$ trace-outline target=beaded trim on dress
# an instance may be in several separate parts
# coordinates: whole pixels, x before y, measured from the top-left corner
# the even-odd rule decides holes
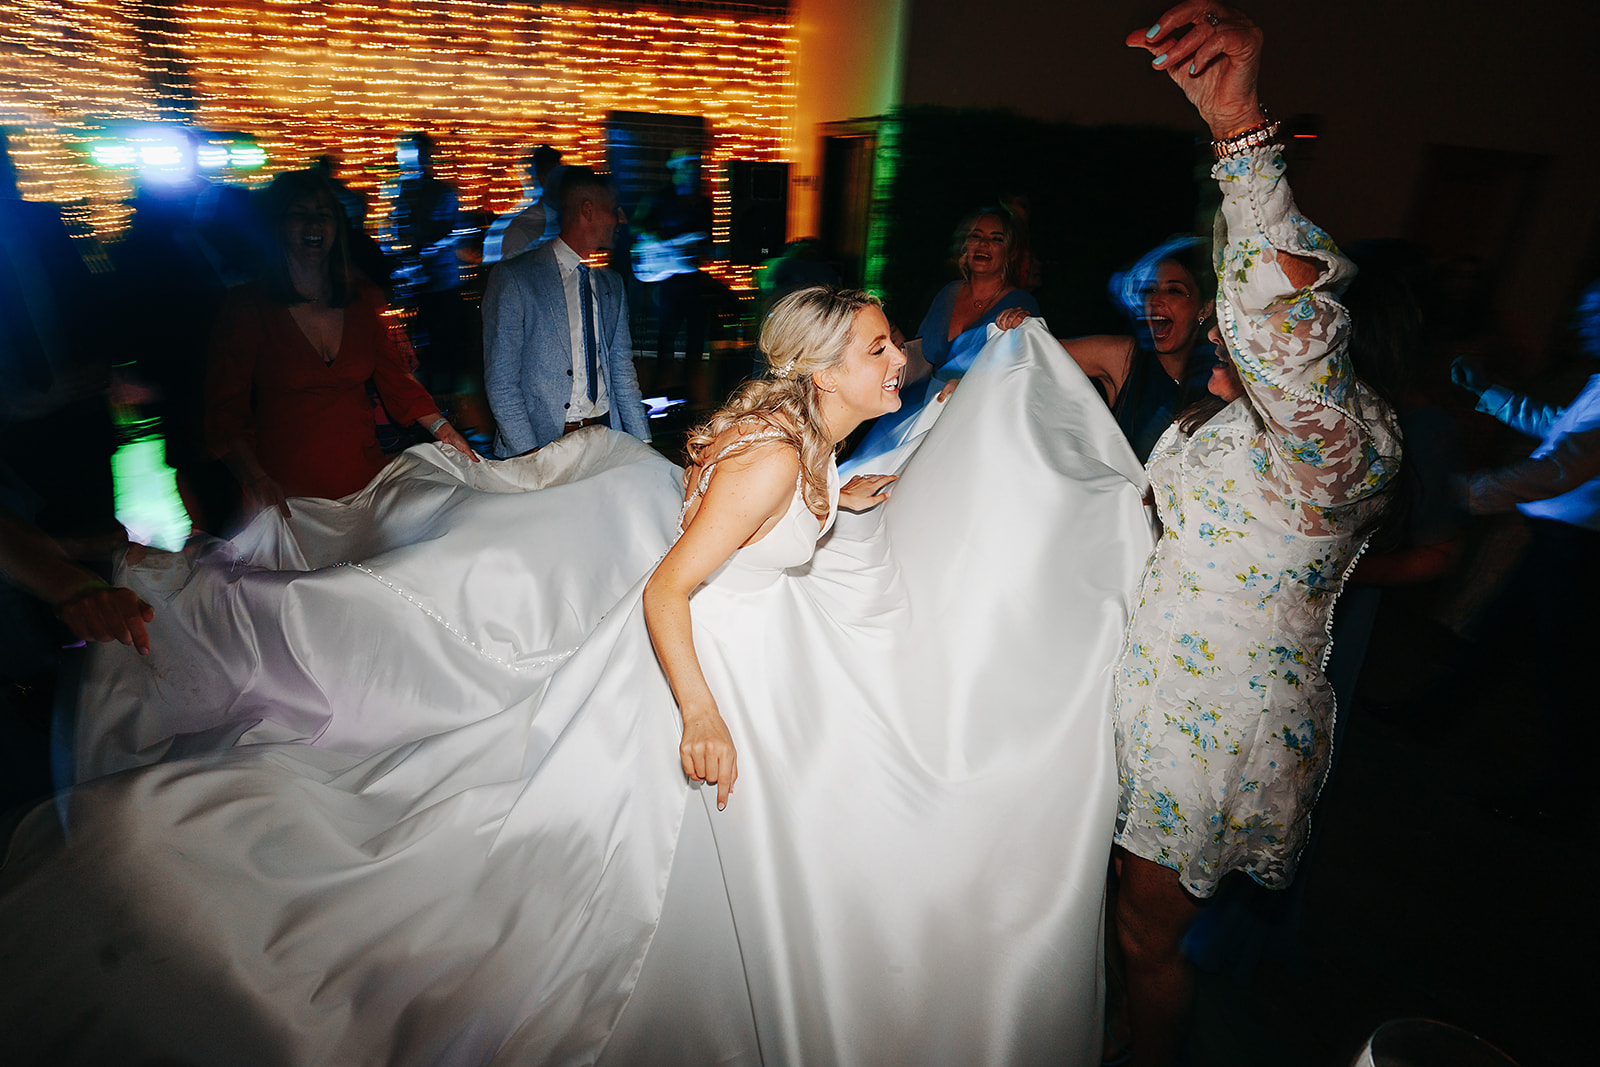
[[[778,430],[769,428],[739,437],[721,450],[711,461],[702,468],[701,475],[696,486],[685,498],[680,510],[677,531],[680,538],[684,531],[684,521],[692,504],[703,496],[710,483],[713,470],[720,461],[739,448],[750,445],[786,439],[787,435]],[[797,492],[803,484],[803,470],[797,477]]]

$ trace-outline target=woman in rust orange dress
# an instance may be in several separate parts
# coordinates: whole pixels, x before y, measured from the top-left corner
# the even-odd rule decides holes
[[[279,174],[265,193],[267,220],[275,245],[259,280],[229,293],[213,335],[206,389],[206,431],[209,447],[228,464],[243,488],[248,513],[273,505],[289,516],[288,496],[339,498],[363,488],[388,462],[377,443],[373,413],[364,384],[371,378],[391,418],[402,424],[420,424],[437,440],[476,460],[469,446],[414,377],[387,324],[379,291],[350,269],[343,216],[326,181],[310,171]]]

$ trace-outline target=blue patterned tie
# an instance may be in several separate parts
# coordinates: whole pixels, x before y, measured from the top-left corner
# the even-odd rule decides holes
[[[597,388],[598,370],[592,295],[590,280],[590,268],[581,262],[578,266],[579,277],[580,302],[582,306],[583,340],[588,399],[592,406],[597,400]]]

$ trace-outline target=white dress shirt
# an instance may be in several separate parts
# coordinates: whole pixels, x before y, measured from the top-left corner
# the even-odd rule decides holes
[[[606,414],[609,409],[604,371],[606,364],[606,339],[603,335],[597,280],[591,270],[590,285],[597,363],[602,373],[596,388],[596,401],[591,405],[588,398],[587,367],[584,351],[583,324],[580,309],[580,288],[578,266],[584,261],[558,236],[553,243],[559,272],[563,283],[571,342],[573,387],[566,422],[575,422]]]

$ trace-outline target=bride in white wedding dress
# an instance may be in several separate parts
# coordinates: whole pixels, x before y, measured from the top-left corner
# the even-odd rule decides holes
[[[811,289],[789,297],[762,335],[775,375],[754,407],[713,423],[689,477],[624,434],[585,429],[521,460],[476,464],[434,445],[413,450],[345,502],[299,501],[289,521],[272,512],[195,561],[154,551],[118,576],[157,609],[148,658],[118,646],[94,648],[76,736],[77,786],[24,821],[0,877],[0,1022],[14,1063],[377,1064],[1094,1064],[1100,1054],[1102,899],[1115,807],[1110,671],[1151,541],[1142,471],[1097,394],[1040,323],[995,338],[930,426],[896,455],[901,477],[883,506],[841,515],[838,502],[872,504],[882,478],[840,489],[830,447],[864,417],[893,407],[900,358],[871,299]]]

